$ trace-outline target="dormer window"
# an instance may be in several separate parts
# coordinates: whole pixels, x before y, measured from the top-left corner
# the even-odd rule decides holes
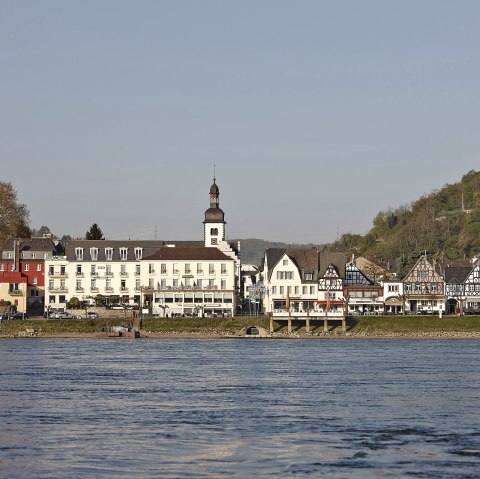
[[[83,253],[84,249],[80,247],[76,247],[75,250],[76,260],[83,260]]]
[[[142,258],[143,249],[139,247],[137,247],[134,249],[135,259],[137,260],[141,260]]]
[[[305,279],[306,281],[310,281],[313,280],[313,274],[311,273],[305,273]]]
[[[128,248],[120,248],[120,259],[123,260],[127,260],[128,254]]]
[[[105,254],[106,260],[112,260],[113,256],[113,248],[109,247],[107,248],[105,248]]]
[[[90,254],[91,260],[96,261],[98,258],[98,248],[94,247],[90,248]]]

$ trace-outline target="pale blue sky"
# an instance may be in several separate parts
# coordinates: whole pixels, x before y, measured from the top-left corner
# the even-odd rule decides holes
[[[31,226],[49,225],[56,234],[82,235],[96,221],[109,239],[153,239],[156,227],[158,239],[203,239],[203,217],[215,166],[229,238],[261,238],[274,241],[326,243],[345,232],[366,233],[378,211],[403,205],[448,183],[457,182],[469,169],[479,170],[480,2],[476,0],[282,1],[278,0],[206,1],[48,1],[0,0],[0,135],[1,181],[11,181],[31,212]]]

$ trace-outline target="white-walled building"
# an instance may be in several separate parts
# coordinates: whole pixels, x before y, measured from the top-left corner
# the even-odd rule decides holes
[[[186,242],[99,240],[75,240],[66,242],[64,256],[48,256],[45,262],[45,289],[46,307],[57,308],[66,308],[66,304],[74,297],[82,301],[91,301],[100,295],[105,303],[138,304],[149,307],[152,313],[175,315],[234,315],[239,284],[240,270],[240,260],[236,250],[225,239],[225,226],[224,213],[219,207],[219,190],[214,179],[210,192],[210,206],[205,213],[204,242]]]
[[[343,281],[345,277],[345,257],[343,253],[319,252],[317,248],[309,249],[267,249],[263,263],[262,277],[265,290],[263,305],[264,311],[275,318],[289,317],[294,318],[316,317],[322,318],[326,315],[333,317],[343,317]]]

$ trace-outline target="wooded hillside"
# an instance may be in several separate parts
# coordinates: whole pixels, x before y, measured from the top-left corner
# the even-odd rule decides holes
[[[446,185],[442,188],[422,197],[408,205],[382,211],[374,218],[371,230],[365,236],[349,233],[342,236],[335,246],[346,248],[349,253],[354,253],[375,260],[396,260],[398,273],[402,277],[410,268],[422,253],[426,252],[431,257],[448,259],[467,258],[480,253],[480,173],[473,170],[463,176],[460,182]]]

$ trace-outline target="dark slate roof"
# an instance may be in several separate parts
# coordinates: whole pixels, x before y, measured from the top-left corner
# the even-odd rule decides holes
[[[150,256],[142,258],[145,260],[173,260],[202,261],[217,260],[228,261],[234,261],[234,259],[226,255],[218,249],[214,247],[163,247]]]
[[[345,279],[346,273],[346,256],[344,252],[338,252],[328,251],[320,253],[320,259],[319,278],[323,277],[327,269],[330,265],[334,266],[341,279]]]
[[[471,270],[473,266],[471,260],[465,259],[455,259],[453,260],[449,259],[445,260],[436,261],[435,265],[436,267],[436,271],[444,277],[448,268],[468,268]]]
[[[446,283],[459,284],[463,283],[467,278],[472,270],[472,267],[463,267],[453,266],[451,267],[446,267],[444,271],[444,279]]]
[[[222,209],[217,207],[213,208],[210,208],[205,211],[205,219],[204,223],[224,223],[224,213]]]
[[[265,251],[265,262],[264,267],[268,267],[269,275],[271,275],[272,270],[285,253],[287,249],[281,248],[267,248]]]
[[[52,238],[20,238],[20,251],[45,252],[49,253],[54,252],[56,248],[55,243]],[[3,251],[14,251],[14,239],[10,239],[5,242],[4,246]]]
[[[90,261],[90,248],[94,247],[98,247],[98,257],[97,261],[106,261],[105,252],[105,248],[113,247],[113,252],[112,261],[121,261],[119,250],[124,247],[128,248],[128,254],[127,261],[136,261],[134,253],[134,249],[138,247],[143,248],[142,257],[144,258],[151,255],[164,246],[166,242],[155,240],[70,240],[65,243],[65,255],[69,261],[76,261],[75,249],[79,247],[84,248],[84,261]]]
[[[314,247],[315,248],[303,249],[288,249],[286,253],[295,263],[299,269],[302,275],[302,281],[305,277],[305,273],[312,273],[313,277],[313,280],[317,280],[318,268],[318,250]]]

